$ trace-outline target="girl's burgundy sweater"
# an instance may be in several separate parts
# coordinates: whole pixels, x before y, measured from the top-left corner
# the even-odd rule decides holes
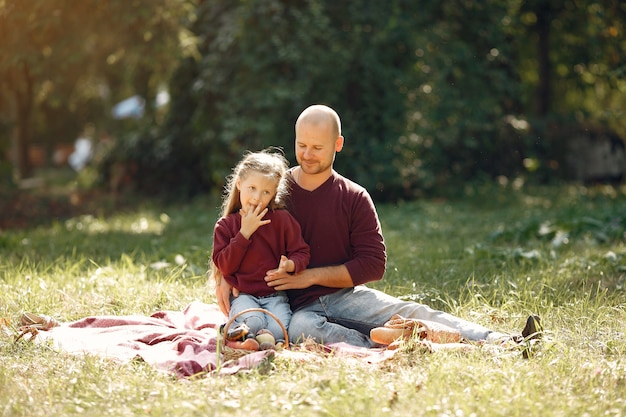
[[[278,267],[281,255],[285,255],[295,263],[295,273],[306,268],[310,257],[309,247],[302,238],[300,226],[287,210],[274,210],[267,213],[264,219],[270,219],[271,223],[261,226],[247,239],[239,232],[241,225],[241,215],[236,213],[220,218],[214,227],[214,243],[212,259],[228,283],[245,293],[257,296],[266,296],[276,292],[273,288],[268,286],[264,280],[266,272]]]

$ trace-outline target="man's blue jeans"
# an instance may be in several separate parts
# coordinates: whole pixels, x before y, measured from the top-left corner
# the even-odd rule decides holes
[[[292,314],[286,293],[281,290],[270,296],[264,297],[258,297],[244,293],[240,293],[238,297],[231,297],[231,304],[230,317],[233,317],[240,312],[246,309],[253,308],[262,308],[271,312],[279,319],[286,328],[289,326]],[[252,312],[241,315],[234,322],[239,324],[244,323],[250,328],[250,333],[254,336],[260,329],[267,329],[271,331],[276,341],[284,341],[284,332],[278,323],[270,316],[261,312]]]
[[[332,294],[320,297],[317,301],[293,312],[289,329],[289,338],[292,343],[300,343],[306,338],[313,338],[316,342],[326,344],[342,342],[361,347],[372,347],[376,345],[369,337],[370,330],[376,327],[382,327],[395,313],[407,318],[428,320],[446,325],[460,331],[462,337],[473,341],[485,340],[490,341],[507,335],[494,332],[480,325],[467,321],[444,312],[435,310],[425,305],[409,301],[403,301],[377,290],[371,289],[364,286],[358,286],[353,288],[342,289]]]

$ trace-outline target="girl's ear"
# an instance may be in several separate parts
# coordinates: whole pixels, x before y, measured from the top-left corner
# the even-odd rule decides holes
[[[235,184],[236,185],[236,189],[240,191],[240,186],[241,188],[240,184],[240,180],[237,180]]]

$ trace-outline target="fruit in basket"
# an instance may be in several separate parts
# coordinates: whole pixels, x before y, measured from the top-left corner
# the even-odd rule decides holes
[[[226,340],[226,346],[234,349],[238,349],[252,351],[259,351],[259,343],[253,338],[248,338],[244,341],[232,341]]]
[[[229,341],[244,341],[249,332],[249,327],[245,323],[241,323],[235,327],[229,327],[227,332],[224,338]],[[225,325],[220,326],[220,333],[224,334],[223,332]]]
[[[276,341],[272,333],[267,329],[260,329],[256,335],[256,339],[259,344],[260,350],[264,350],[275,349],[275,345]]]

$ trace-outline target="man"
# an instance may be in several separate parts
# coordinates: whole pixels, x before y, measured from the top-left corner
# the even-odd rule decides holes
[[[327,106],[313,105],[304,110],[295,123],[295,149],[298,166],[291,169],[291,194],[287,207],[301,225],[304,240],[310,245],[311,259],[308,268],[296,274],[290,274],[279,269],[268,271],[265,281],[276,290],[287,290],[294,313],[288,330],[292,344],[310,337],[320,343],[345,342],[355,346],[370,347],[375,345],[369,337],[371,328],[380,327],[396,313],[404,317],[433,321],[444,324],[460,331],[462,337],[470,340],[495,342],[512,338],[505,334],[494,332],[484,327],[418,303],[403,301],[379,291],[368,288],[362,284],[382,279],[385,270],[386,250],[377,213],[371,197],[364,188],[333,171],[334,157],[344,146],[340,120],[336,112]],[[228,311],[231,288],[222,282],[216,293],[222,311]]]

